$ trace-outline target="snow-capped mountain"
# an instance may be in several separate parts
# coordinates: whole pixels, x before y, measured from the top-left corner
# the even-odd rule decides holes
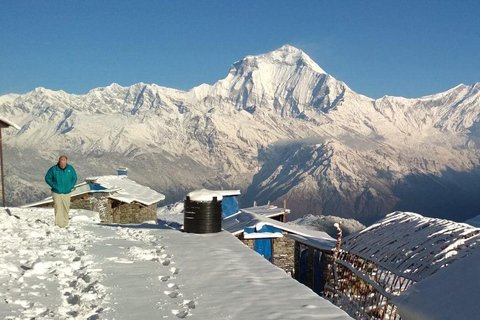
[[[187,91],[140,83],[125,88],[115,84],[80,95],[40,88],[23,95],[0,96],[0,114],[22,126],[20,131],[6,130],[7,197],[13,205],[38,199],[49,191],[43,183],[43,175],[60,154],[67,154],[81,177],[112,173],[116,166],[128,166],[132,178],[167,195],[166,204],[180,199],[191,189],[202,187],[215,188],[239,188],[246,191],[241,200],[245,206],[256,200],[260,203],[287,198],[289,207],[293,209],[292,218],[311,213],[351,217],[368,224],[396,208],[460,220],[476,215],[480,208],[470,196],[480,189],[480,178],[478,174],[480,131],[480,82],[470,86],[460,85],[446,92],[415,99],[387,96],[377,100],[355,93],[347,85],[328,74],[299,49],[286,45],[270,53],[247,57],[233,64],[227,76],[213,85],[204,84]]]

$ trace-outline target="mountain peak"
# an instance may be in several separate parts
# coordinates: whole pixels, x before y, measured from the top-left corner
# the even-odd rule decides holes
[[[33,90],[27,93],[28,94],[36,96],[44,96],[59,95],[63,95],[68,94],[63,90],[54,90],[46,88],[39,86],[41,87],[37,87]]]
[[[231,71],[236,74],[237,72],[243,73],[247,70],[256,69],[264,64],[287,65],[287,66],[302,65],[309,67],[314,71],[323,74],[327,73],[305,53],[302,50],[287,44],[279,48],[268,53],[257,55],[250,55],[233,64]]]
[[[281,47],[273,51],[277,51],[294,52],[299,52],[303,53],[304,52],[300,49],[288,44],[286,44]]]
[[[289,44],[286,44],[281,47],[267,54],[278,59],[279,60],[283,60],[287,62],[294,62],[298,63],[300,61],[311,68],[315,71],[319,73],[326,74],[326,72],[302,50]]]

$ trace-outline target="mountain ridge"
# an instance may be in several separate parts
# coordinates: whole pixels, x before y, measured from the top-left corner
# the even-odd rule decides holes
[[[442,93],[413,99],[385,96],[376,100],[354,92],[347,85],[328,74],[300,49],[287,45],[269,53],[247,57],[234,63],[226,77],[211,85],[204,84],[185,91],[141,83],[126,87],[115,84],[90,90],[87,94],[79,95],[39,88],[22,95],[0,96],[1,115],[22,126],[19,132],[7,131],[7,161],[18,165],[9,167],[11,183],[21,185],[21,190],[39,190],[33,197],[15,190],[15,203],[32,201],[47,192],[40,174],[34,170],[54,161],[58,153],[68,153],[84,176],[110,173],[117,166],[129,165],[132,177],[167,194],[167,201],[181,200],[186,191],[199,187],[239,188],[245,191],[244,203],[288,200],[299,214],[327,214],[359,219],[367,223],[387,213],[403,200],[393,192],[405,177],[414,174],[440,176],[448,168],[460,172],[472,170],[479,165],[480,119],[480,83],[457,86]],[[30,163],[21,162],[24,153],[32,155]],[[321,158],[330,153],[329,160]]]

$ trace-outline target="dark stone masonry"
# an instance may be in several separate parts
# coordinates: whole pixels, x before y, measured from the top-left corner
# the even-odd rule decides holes
[[[294,245],[295,241],[286,237],[278,238],[273,240],[273,264],[282,269],[288,274],[293,275],[294,265]],[[241,236],[240,239],[242,242],[253,250],[255,250],[254,245],[254,240],[250,239],[244,239],[243,240]]]
[[[91,195],[80,195],[71,198],[71,209],[82,209],[94,211],[99,213],[99,216],[102,223],[118,223],[122,224],[137,223],[141,223],[147,221],[157,221],[157,203],[148,206],[138,203],[127,203],[105,197],[97,194]],[[42,207],[53,207],[53,203],[48,203]]]

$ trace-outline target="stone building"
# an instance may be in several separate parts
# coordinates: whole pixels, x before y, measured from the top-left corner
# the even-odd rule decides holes
[[[336,244],[336,241],[326,233],[321,231],[309,230],[302,227],[291,224],[284,223],[286,214],[291,211],[285,207],[281,208],[274,206],[267,205],[240,209],[238,213],[229,216],[223,219],[222,228],[231,233],[275,265],[289,273],[299,281],[312,288],[315,292],[319,293],[323,291],[321,284],[323,280],[323,274],[319,276],[310,272],[315,266],[305,259],[306,256],[304,251],[309,248],[301,242],[308,239],[315,239],[317,247],[314,252],[317,260],[322,259],[322,254],[331,255]]]
[[[148,187],[143,186],[128,178],[128,176],[123,173],[119,175],[113,175],[93,177],[88,178],[83,182],[75,186],[75,188],[72,192],[71,203],[71,209],[83,209],[95,211],[99,213],[100,219],[103,223],[139,223],[152,220],[157,221],[157,206],[159,202],[165,199],[164,195],[155,191]],[[41,201],[24,206],[25,207],[53,207],[53,201],[52,196]]]

